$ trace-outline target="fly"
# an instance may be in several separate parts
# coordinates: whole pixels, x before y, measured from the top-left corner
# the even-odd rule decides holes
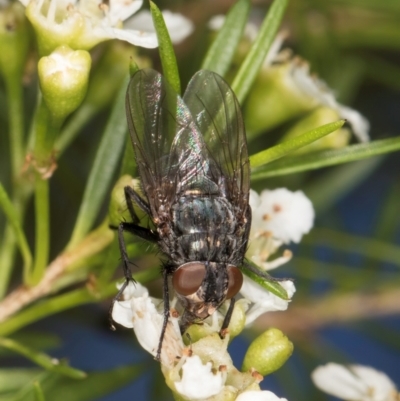
[[[221,333],[227,328],[233,309],[235,296],[241,288],[243,277],[239,267],[243,264],[251,225],[251,209],[249,205],[249,194],[250,170],[244,124],[238,100],[229,85],[216,73],[204,70],[194,74],[183,97],[178,96],[161,74],[149,68],[135,72],[129,84],[126,97],[126,109],[129,129],[141,182],[143,198],[130,186],[124,188],[126,200],[133,222],[121,222],[118,228],[119,241],[126,281],[114,300],[118,299],[132,278],[123,233],[127,231],[143,239],[156,244],[166,259],[163,269],[164,320],[157,355],[159,361],[164,336],[170,312],[169,301],[170,282],[184,310],[180,322],[182,332],[194,322],[203,320],[214,313],[226,299],[231,301],[221,329]],[[147,214],[154,224],[154,230],[140,226],[138,217],[134,210],[134,203]]]

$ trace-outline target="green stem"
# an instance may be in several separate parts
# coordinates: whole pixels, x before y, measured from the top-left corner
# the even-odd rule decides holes
[[[12,177],[12,181],[14,185],[18,179],[23,163],[24,158],[23,135],[24,126],[23,121],[24,116],[23,109],[23,90],[19,79],[13,75],[8,79],[6,81],[8,108],[8,117],[10,126],[9,133],[10,153],[11,157]]]
[[[35,260],[32,272],[27,284],[34,285],[39,282],[43,275],[49,259],[50,234],[49,207],[49,180],[43,180],[40,175],[36,172],[35,199],[35,212],[36,220],[35,243]]]
[[[59,137],[56,142],[55,146],[57,150],[57,157],[58,159],[65,150],[75,138],[80,131],[87,123],[96,113],[99,110],[91,104],[83,103],[73,115],[69,120],[61,132]]]
[[[35,141],[34,146],[34,165],[36,169],[35,184],[35,219],[36,223],[35,254],[35,259],[32,272],[27,284],[34,285],[38,283],[42,277],[48,263],[49,253],[50,230],[49,191],[49,185],[48,178],[50,177],[55,166],[53,155],[54,151],[54,142],[58,135],[62,120],[53,118],[42,97],[35,117],[34,134]]]

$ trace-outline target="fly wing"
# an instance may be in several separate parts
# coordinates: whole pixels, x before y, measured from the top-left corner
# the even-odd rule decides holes
[[[202,136],[195,124],[189,110],[182,100],[170,86],[162,75],[151,69],[144,69],[135,73],[129,84],[126,97],[126,107],[129,129],[144,193],[149,203],[153,219],[157,218],[162,211],[169,211],[171,205],[181,191],[193,181],[193,176],[199,177],[206,159],[206,150]]]
[[[190,111],[196,124],[203,135],[211,162],[214,167],[214,173],[223,177],[222,181],[225,195],[231,203],[243,209],[248,202],[250,183],[250,171],[244,122],[238,101],[233,91],[223,78],[210,71],[202,70],[195,74],[189,83],[183,99]],[[221,179],[214,178],[213,181],[221,183]]]

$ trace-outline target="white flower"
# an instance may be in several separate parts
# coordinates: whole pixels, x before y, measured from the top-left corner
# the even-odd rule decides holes
[[[278,241],[287,244],[291,242],[299,243],[302,236],[310,231],[313,225],[314,217],[314,211],[311,201],[306,197],[302,191],[292,192],[285,188],[280,188],[273,190],[264,190],[259,196],[255,191],[251,190],[250,195],[250,205],[252,209],[252,218],[251,239],[255,239],[260,236],[268,234]]]
[[[223,387],[226,378],[227,377],[220,372],[212,373],[212,362],[207,362],[204,366],[198,354],[193,356],[187,357],[182,366],[182,377],[180,381],[174,382],[175,387],[178,392],[185,397],[191,400],[200,400],[205,399],[214,395],[219,394]]]
[[[294,57],[290,62],[286,77],[286,85],[299,93],[300,96],[305,96],[310,99],[310,103],[316,106],[320,105],[325,106],[337,111],[338,115],[342,118],[347,120],[351,126],[354,133],[360,142],[369,142],[369,122],[357,111],[348,107],[338,103],[332,90],[321,80],[310,74],[310,67],[308,63],[298,57]]]
[[[128,328],[133,328],[140,345],[146,350],[154,356],[156,356],[159,344],[163,321],[163,315],[157,311],[156,307],[153,301],[149,296],[147,289],[139,283],[133,284],[131,281],[123,293],[124,300],[115,302],[113,306],[112,317],[114,321]],[[162,345],[161,358],[161,363],[166,366],[172,366],[177,357],[181,356],[184,345],[182,339],[177,318],[170,316]]]
[[[252,304],[246,313],[246,325],[248,325],[255,321],[258,317],[266,312],[286,310],[290,301],[284,300],[268,291],[252,280],[244,276],[244,279],[242,287],[240,291],[243,297],[252,302]],[[294,284],[291,280],[286,280],[279,283],[287,292],[287,293],[290,300],[296,291]]]
[[[135,19],[128,24],[128,29],[122,29],[122,22],[128,19],[141,8],[143,0],[110,0],[107,4],[94,0],[20,0],[27,8],[27,15],[38,34],[38,43],[42,54],[47,54],[60,45],[67,45],[74,49],[81,49],[88,50],[100,42],[111,39],[118,39],[126,41],[134,45],[149,48],[154,48],[159,46],[152,21],[144,28],[139,15],[138,20],[138,26],[135,25]],[[171,38],[180,41],[193,30],[192,23],[182,16],[168,12],[165,15],[165,22],[170,31]]]
[[[241,393],[236,399],[236,401],[286,401],[288,400],[284,398],[280,398],[270,391],[246,391],[248,392]]]
[[[182,15],[166,10],[163,12],[163,16],[173,43],[178,44],[191,34],[194,28],[193,23]],[[142,31],[143,32],[155,32],[155,29],[151,14],[148,10],[144,10],[129,18],[124,25],[124,28],[129,31],[130,28]]]
[[[325,365],[317,367],[312,373],[311,377],[315,385],[324,392],[342,399],[352,401],[393,401],[397,399],[398,395],[395,385],[386,374],[370,367],[359,365],[353,365],[345,366],[334,363],[329,363]]]

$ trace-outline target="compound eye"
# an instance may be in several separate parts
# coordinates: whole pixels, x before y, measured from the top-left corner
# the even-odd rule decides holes
[[[174,288],[178,294],[185,296],[191,295],[197,291],[201,285],[206,274],[206,269],[204,263],[193,262],[189,262],[179,267],[173,274],[172,279],[172,283]]]
[[[240,270],[236,266],[230,265],[229,265],[227,269],[228,273],[228,287],[226,299],[230,299],[234,297],[240,290],[242,286],[243,282],[243,276]]]

